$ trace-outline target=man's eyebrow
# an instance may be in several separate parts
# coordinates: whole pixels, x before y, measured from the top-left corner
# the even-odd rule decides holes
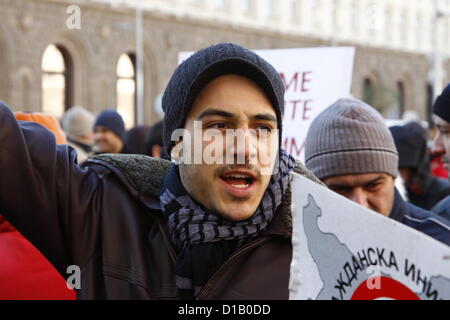
[[[355,187],[353,185],[337,183],[332,183],[326,186],[330,189],[340,189],[351,188]]]
[[[256,120],[265,120],[275,122],[277,122],[277,119],[274,115],[270,114],[258,114],[252,117],[252,118]]]
[[[222,110],[216,109],[210,109],[203,111],[197,118],[197,120],[201,120],[203,118],[207,116],[220,116],[228,118],[232,118],[233,116],[233,114]]]
[[[326,186],[330,189],[342,189],[353,188],[361,186],[364,186],[378,182],[385,179],[385,177],[383,176],[379,176],[366,183],[362,184],[350,184],[337,182],[333,183],[331,183],[328,185]]]
[[[353,188],[353,186],[345,185],[337,183],[333,183],[328,185],[327,184],[328,189],[334,190],[338,189],[338,190],[340,189]]]
[[[380,180],[384,180],[386,178],[383,176],[379,176],[375,178],[367,183],[365,184],[368,185],[372,184],[382,181]]]

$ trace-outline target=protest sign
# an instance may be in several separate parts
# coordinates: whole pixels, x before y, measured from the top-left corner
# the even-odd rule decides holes
[[[450,299],[450,248],[430,237],[418,231],[363,207],[297,174],[292,173],[293,255],[291,266],[289,290],[291,299],[336,299],[340,300],[409,299],[423,300],[440,299]]]

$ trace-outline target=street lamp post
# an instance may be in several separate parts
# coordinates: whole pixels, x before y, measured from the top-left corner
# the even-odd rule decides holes
[[[136,115],[137,125],[142,125],[144,122],[144,85],[143,62],[143,10],[137,2],[136,4],[136,66],[136,109],[137,114]]]

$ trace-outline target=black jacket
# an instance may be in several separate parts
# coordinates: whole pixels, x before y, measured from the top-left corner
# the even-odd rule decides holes
[[[446,179],[430,176],[430,177],[424,190],[422,194],[413,194],[408,190],[408,197],[413,204],[427,210],[431,210],[439,202],[450,194],[450,182]]]
[[[390,215],[391,218],[408,226],[424,233],[450,246],[450,221],[429,211],[425,210],[403,200],[399,192],[395,189],[395,195],[393,208]]]
[[[427,145],[427,133],[420,123],[410,122],[403,126],[396,126],[389,128],[392,134],[399,154],[399,163],[398,165],[400,169],[408,169],[410,173],[409,181],[404,181],[408,200],[415,205],[427,210],[431,210],[440,200],[450,194],[450,183],[448,180],[436,177],[432,174],[430,164],[430,158]]]

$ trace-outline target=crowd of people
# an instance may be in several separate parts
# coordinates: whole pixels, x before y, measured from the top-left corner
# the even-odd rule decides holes
[[[41,114],[14,113],[4,103],[0,104],[0,219],[0,299],[288,299],[289,270],[292,257],[292,228],[289,172],[295,172],[369,209],[421,232],[450,246],[450,184],[447,172],[450,168],[450,83],[433,104],[434,123],[425,128],[421,122],[412,122],[389,128],[380,113],[368,104],[353,98],[341,98],[314,119],[309,129],[305,143],[305,165],[281,149],[284,102],[284,84],[275,68],[255,53],[235,44],[221,43],[199,51],[178,66],[168,84],[163,97],[164,120],[150,127],[141,125],[126,131],[123,119],[114,109],[105,110],[96,117],[83,107],[72,107],[64,115],[60,122]],[[255,130],[258,134],[244,136],[244,143],[235,143],[234,138],[214,147],[215,154],[232,150],[232,163],[189,163],[193,152],[187,137],[195,137],[196,121],[201,121],[202,129],[225,135],[230,130]],[[67,266],[78,265],[81,270],[81,287],[74,291],[66,288]],[[406,192],[403,198],[394,184],[399,177]],[[185,130],[182,138],[174,142],[172,134],[177,129]],[[267,136],[273,139],[265,147],[255,142]],[[257,155],[264,152],[270,161],[261,162]],[[436,128],[431,144],[429,130]],[[211,146],[211,140],[204,140],[202,146]],[[267,167],[272,174],[262,174]]]

